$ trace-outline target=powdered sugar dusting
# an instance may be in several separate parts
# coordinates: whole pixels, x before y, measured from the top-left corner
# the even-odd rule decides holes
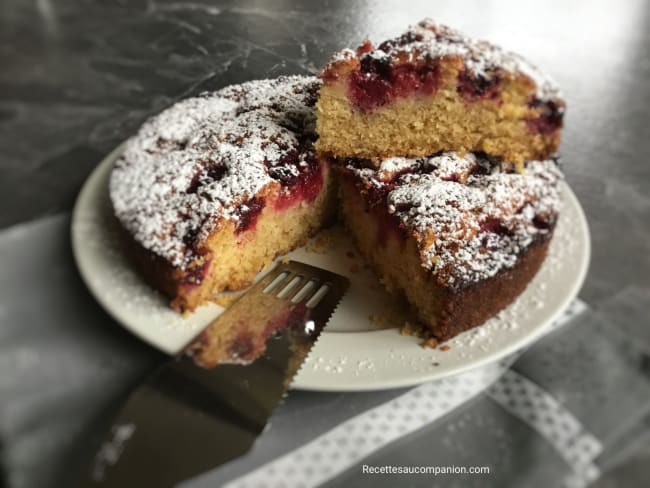
[[[224,220],[238,220],[238,210],[261,191],[278,185],[278,180],[291,175],[295,176],[313,154],[314,123],[313,106],[318,85],[316,78],[295,76],[244,83],[182,101],[146,122],[137,135],[128,141],[123,155],[116,163],[110,182],[110,195],[117,218],[140,244],[179,267],[184,267],[195,257],[191,242],[203,239]]]
[[[548,76],[518,54],[505,50],[489,42],[470,38],[456,30],[446,26],[436,24],[432,19],[425,19],[416,26],[410,28],[408,32],[413,34],[416,38],[421,36],[421,41],[415,41],[409,48],[417,48],[431,57],[450,55],[459,55],[464,58],[466,67],[476,76],[483,77],[489,79],[493,76],[496,70],[502,70],[514,74],[524,74],[535,82],[537,91],[536,96],[541,100],[546,101],[560,97],[559,89],[556,83]]]
[[[455,29],[435,23],[432,19],[425,19],[415,26],[411,26],[404,34],[397,38],[384,42],[377,48],[361,55],[361,59],[371,57],[378,60],[387,59],[400,60],[414,58],[434,59],[449,56],[462,56],[466,68],[476,77],[491,79],[499,70],[516,75],[523,74],[530,78],[536,85],[536,97],[542,101],[558,100],[561,96],[558,86],[552,79],[519,55],[505,50],[486,41],[476,40],[466,36]],[[348,59],[349,53],[345,56],[338,54],[332,62]]]
[[[379,172],[382,179],[387,179],[396,173],[398,173],[407,170],[417,164],[417,160],[409,158],[401,157],[393,157],[382,160],[379,168]]]
[[[435,273],[440,281],[455,288],[491,277],[501,270],[514,266],[519,254],[535,241],[550,237],[560,206],[559,183],[563,177],[552,160],[527,162],[525,174],[516,173],[510,163],[503,163],[470,153],[464,156],[453,153],[444,153],[429,158],[403,159],[396,166],[395,158],[382,162],[379,169],[361,168],[354,164],[348,164],[347,168],[360,179],[365,187],[386,190],[385,201],[381,202],[416,239],[421,253],[423,266]]]
[[[330,61],[331,62],[336,62],[347,61],[351,59],[354,59],[356,55],[354,51],[348,48],[345,48],[334,55]]]

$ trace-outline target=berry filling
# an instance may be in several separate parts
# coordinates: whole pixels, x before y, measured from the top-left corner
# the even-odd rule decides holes
[[[394,236],[397,239],[404,245],[406,241],[406,234],[404,228],[397,217],[393,214],[389,213],[385,205],[373,207],[373,212],[376,216],[378,225],[377,239],[379,246],[386,247],[390,235]]]
[[[185,273],[183,277],[179,282],[179,287],[185,290],[193,288],[200,285],[207,274],[210,266],[211,261],[210,259],[206,259],[199,265],[189,268]]]
[[[390,181],[381,186],[372,186],[368,188],[360,188],[367,192],[365,205],[366,211],[374,216],[378,225],[377,232],[377,241],[380,246],[385,247],[388,241],[388,237],[392,235],[399,239],[404,244],[406,236],[404,227],[396,216],[388,211],[386,200],[388,193],[394,189],[396,180],[403,174],[411,172],[407,170],[397,175]],[[344,170],[343,174],[350,185],[354,187],[358,187],[358,182],[352,172],[348,170]],[[348,162],[356,166],[363,166],[363,160],[348,160]]]
[[[479,224],[479,231],[485,233],[493,233],[499,235],[507,235],[511,233],[508,228],[504,226],[503,222],[499,219],[491,217],[489,217]]]
[[[538,229],[542,231],[546,231],[550,230],[553,226],[553,222],[540,216],[535,216],[533,220],[533,225]]]
[[[363,110],[370,110],[385,105],[391,101],[391,86],[389,82],[383,79],[377,74],[371,73],[355,72],[349,77],[348,85],[350,96],[354,104]]]
[[[390,39],[385,41],[379,45],[378,49],[383,51],[388,52],[394,48],[400,46],[404,46],[416,42],[422,41],[423,37],[421,36],[423,35],[410,31],[403,34],[399,37],[395,39]]]
[[[424,63],[424,64],[406,63],[392,66],[391,60],[381,47],[389,50],[391,46],[382,44],[377,51],[372,52],[372,45],[366,43],[356,51],[360,59],[360,70],[351,73],[348,79],[348,88],[351,99],[356,106],[363,110],[370,110],[387,104],[400,97],[407,97],[414,94],[431,95],[436,93],[440,80],[440,68],[438,64]],[[489,77],[481,75],[474,76],[467,70],[462,70],[458,76],[458,93],[467,101],[490,100],[498,101],[500,97],[501,78],[495,72]]]
[[[227,167],[224,165],[217,164],[209,160],[205,161],[206,167],[194,175],[186,191],[190,194],[196,193],[201,185],[210,182],[220,181],[227,172]]]
[[[528,106],[532,108],[540,108],[540,115],[536,118],[527,120],[527,125],[530,131],[544,135],[550,134],[562,128],[563,122],[564,109],[555,102],[551,101],[543,102],[538,99],[534,99]]]
[[[282,331],[286,329],[294,329],[298,330],[305,325],[305,319],[309,312],[304,303],[301,302],[290,306],[292,307],[284,310],[280,313],[268,320],[263,331],[262,336],[267,338],[279,331]]]
[[[315,159],[311,159],[304,167],[298,167],[299,171],[298,175],[289,172],[277,173],[272,177],[280,182],[283,186],[280,194],[273,204],[273,208],[277,210],[285,210],[294,206],[303,201],[310,203],[315,200],[320,193],[324,183],[324,171]],[[271,169],[269,173],[273,173]]]
[[[415,93],[419,93],[425,95],[429,95],[435,93],[439,80],[440,75],[438,65],[430,66],[425,65],[420,67],[408,64],[394,67],[391,74],[392,78],[394,97],[405,97]]]
[[[254,197],[239,208],[237,213],[238,217],[237,225],[235,231],[236,235],[248,230],[254,229],[256,225],[259,216],[265,206],[265,202],[263,198]]]
[[[239,332],[229,345],[228,350],[229,357],[237,358],[241,360],[253,360],[257,356],[255,348],[255,343],[252,332],[246,329]]]
[[[295,329],[299,330],[303,328],[309,311],[303,303],[299,303],[280,311],[270,318],[266,323],[261,331],[251,328],[249,322],[239,320],[237,326],[240,331],[229,345],[228,350],[228,354],[233,357],[248,361],[252,361],[260,357],[266,349],[267,340],[275,334],[283,331],[287,329]]]
[[[350,98],[356,106],[363,110],[371,110],[389,103],[396,98],[419,94],[428,95],[436,92],[440,77],[439,66],[426,64],[418,65],[411,63],[396,65],[391,65],[390,59],[379,50],[376,55],[368,54],[361,56],[359,70],[352,73],[348,79],[348,87]]]
[[[501,79],[497,74],[493,74],[490,78],[480,75],[474,76],[466,70],[462,70],[458,75],[457,90],[460,95],[468,101],[489,100],[498,101],[500,97],[500,87]]]

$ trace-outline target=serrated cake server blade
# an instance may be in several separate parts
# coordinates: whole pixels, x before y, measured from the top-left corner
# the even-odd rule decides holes
[[[264,428],[273,411],[284,396],[294,376],[349,286],[349,279],[334,273],[301,263],[291,261],[280,264],[246,292],[213,322],[177,357],[165,363],[131,393],[115,418],[108,433],[87,470],[83,471],[79,486],[106,487],[146,486],[169,487],[239,457],[248,451]]]

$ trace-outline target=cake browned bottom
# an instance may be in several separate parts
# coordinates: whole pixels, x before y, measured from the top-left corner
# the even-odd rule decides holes
[[[439,341],[445,341],[467,330],[480,325],[506,307],[522,293],[541,267],[547,254],[550,237],[535,241],[519,254],[514,266],[500,271],[492,277],[454,288],[440,284],[432,272],[422,266],[421,258],[415,240],[407,236],[396,227],[392,228],[382,223],[386,211],[383,207],[368,208],[363,197],[352,183],[344,179],[341,183],[341,214],[361,253],[377,274],[388,291],[405,297],[430,335]]]

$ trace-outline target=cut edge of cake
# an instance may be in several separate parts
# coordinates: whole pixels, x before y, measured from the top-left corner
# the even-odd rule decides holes
[[[559,144],[565,103],[554,82],[521,57],[484,41],[473,40],[450,28],[426,19],[399,37],[385,41],[376,47],[366,40],[356,51],[345,49],[334,56],[321,73],[323,83],[317,104],[317,150],[338,157],[354,157],[374,159],[396,156],[419,157],[442,151],[483,152],[520,164],[525,160],[546,159],[555,153]]]

